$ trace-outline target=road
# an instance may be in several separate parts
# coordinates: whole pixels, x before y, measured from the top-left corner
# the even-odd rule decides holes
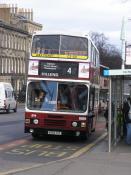
[[[44,165],[53,162],[65,160],[74,158],[79,156],[83,154],[89,150],[95,143],[97,140],[99,141],[100,136],[105,137],[102,135],[104,132],[103,125],[99,125],[98,127],[98,131],[92,135],[90,139],[86,141],[82,141],[78,139],[67,138],[63,137],[45,137],[38,140],[34,140],[31,136],[30,134],[25,134],[24,131],[24,107],[18,107],[18,112],[16,113],[12,112],[8,114],[2,113],[0,113],[0,175],[10,174],[14,174],[19,171],[23,173],[26,170]],[[104,124],[104,122],[101,123]]]
[[[12,110],[9,114],[3,113],[5,112],[0,112],[0,144],[3,144],[8,142],[11,141],[24,137],[25,137],[25,135],[23,131],[24,123],[24,107],[20,107],[19,106],[17,114],[16,112],[15,114]]]

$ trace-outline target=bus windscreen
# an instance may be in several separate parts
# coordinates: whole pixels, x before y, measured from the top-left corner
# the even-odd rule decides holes
[[[41,81],[33,81],[29,83],[27,91],[27,107],[32,110],[48,111],[67,112],[71,112],[82,113],[86,111],[87,109],[88,89],[87,85],[81,84],[65,82],[63,84],[62,82],[48,81],[43,80]]]

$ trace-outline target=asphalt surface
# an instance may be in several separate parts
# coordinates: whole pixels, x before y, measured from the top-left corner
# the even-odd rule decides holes
[[[125,144],[124,140],[120,141],[118,145],[117,146],[113,148],[111,153],[108,152],[108,137],[105,135],[107,134],[105,128],[105,122],[103,118],[100,118],[98,123],[97,124],[96,137],[97,135],[96,139],[88,144],[83,145],[80,149],[76,148],[75,152],[71,154],[58,159],[51,159],[51,161],[41,161],[36,164],[35,161],[32,164],[31,161],[33,162],[33,157],[29,157],[29,162],[25,164],[24,159],[21,160],[21,167],[19,163],[20,162],[15,161],[18,159],[14,159],[14,167],[12,164],[13,160],[11,154],[11,157],[6,157],[3,162],[3,160],[1,159],[5,157],[1,153],[0,162],[1,164],[0,175],[55,175],[108,175],[127,175],[131,174],[131,146]],[[6,154],[15,153],[20,154],[23,152],[19,150],[17,150],[21,148],[19,147],[14,149],[10,149],[6,151]],[[21,140],[20,144],[24,144],[25,145],[21,147],[25,147],[26,145],[30,146],[30,144],[28,143],[24,143],[25,140]],[[26,157],[27,156],[31,155],[33,150],[29,152],[29,148],[24,150],[28,150],[28,152],[25,152]],[[6,165],[9,161],[11,161],[11,166],[7,167],[9,168],[7,170]],[[45,158],[46,154],[41,152],[41,156],[44,155],[44,160],[46,160]],[[41,145],[37,143],[37,148],[41,146]],[[17,158],[18,154],[13,156]],[[66,146],[61,149],[66,149]],[[59,150],[58,146],[57,144],[57,149]],[[53,149],[55,148],[53,145]],[[54,155],[50,155],[51,157]]]
[[[13,173],[13,175],[64,175],[113,175],[130,175],[131,173],[131,146],[126,145],[123,141],[119,143],[119,145],[110,153],[108,152],[107,147],[107,138],[106,138],[90,150],[82,155],[75,158],[58,161],[52,162],[48,164],[42,164],[37,167],[33,167],[27,170],[24,170],[20,172]]]
[[[100,117],[97,123],[96,132],[92,134],[92,135],[88,141],[82,142],[77,140],[61,139],[52,139],[54,138],[49,139],[39,140],[33,141],[31,137],[30,136],[26,138],[15,140],[11,142],[0,145],[0,175],[11,174],[27,174],[31,173],[26,171],[28,171],[35,172],[35,168],[36,169],[39,167],[37,174],[41,174],[41,168],[52,164],[56,164],[58,162],[62,162],[66,164],[67,160],[71,161],[76,159],[87,153],[90,149],[99,143],[106,135],[107,134],[105,130],[105,122],[103,118],[101,120]],[[7,124],[8,128],[12,124],[10,120],[9,121],[9,122],[6,121],[8,125]],[[16,122],[14,126],[19,125]],[[4,128],[7,125],[3,125]],[[62,167],[58,167],[58,169],[60,168]]]

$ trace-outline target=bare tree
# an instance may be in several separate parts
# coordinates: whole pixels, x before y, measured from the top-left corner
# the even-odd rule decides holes
[[[111,69],[116,69],[121,68],[121,58],[119,50],[113,45],[109,43],[108,39],[103,33],[91,32],[90,31],[90,35],[95,44],[99,51],[100,55],[100,64],[107,66]]]

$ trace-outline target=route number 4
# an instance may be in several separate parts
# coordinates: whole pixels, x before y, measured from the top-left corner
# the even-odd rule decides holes
[[[67,71],[70,75],[71,73],[71,69],[70,67]]]

